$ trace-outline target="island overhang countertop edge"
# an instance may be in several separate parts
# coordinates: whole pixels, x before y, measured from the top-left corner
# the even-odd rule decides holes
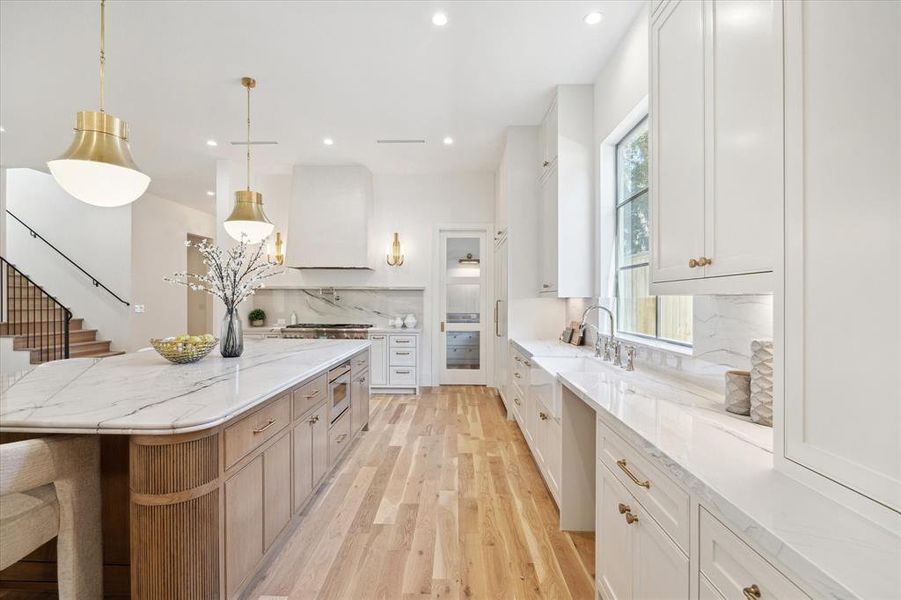
[[[0,393],[0,432],[124,435],[176,435],[214,428],[252,410],[322,372],[344,362],[370,346],[369,340],[301,340],[268,339],[246,341],[243,357],[226,359],[216,355],[189,365],[173,365],[150,351],[103,359],[74,359],[41,365],[10,385]]]

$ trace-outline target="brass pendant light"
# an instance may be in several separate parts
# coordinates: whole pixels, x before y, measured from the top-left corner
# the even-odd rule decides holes
[[[251,244],[258,244],[270,236],[275,226],[269,221],[263,211],[262,193],[251,191],[250,184],[251,145],[250,138],[250,90],[256,87],[256,81],[249,77],[243,77],[240,84],[247,89],[247,180],[246,190],[237,191],[234,209],[224,223],[224,227],[229,236],[238,241],[244,239]]]
[[[132,158],[128,142],[128,130],[126,122],[105,112],[104,78],[105,58],[105,0],[100,1],[100,111],[79,111],[76,116],[75,136],[71,145],[60,158],[47,163],[52,175],[64,190],[79,200],[95,206],[110,207],[125,205],[139,198],[146,191],[151,178],[140,171]]]

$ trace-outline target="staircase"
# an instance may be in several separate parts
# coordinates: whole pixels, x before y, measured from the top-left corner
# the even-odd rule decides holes
[[[124,354],[120,351],[110,351],[110,341],[98,340],[96,329],[84,329],[83,318],[73,318],[71,312],[56,299],[2,257],[0,257],[0,283],[2,287],[0,298],[0,337],[12,339],[12,348],[16,351],[29,352],[31,365],[67,358],[86,357],[104,357]]]

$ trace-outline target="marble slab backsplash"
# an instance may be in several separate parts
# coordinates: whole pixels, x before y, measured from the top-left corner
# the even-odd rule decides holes
[[[378,327],[388,327],[390,319],[412,313],[421,324],[424,303],[422,290],[336,289],[333,296],[330,288],[292,289],[264,289],[258,291],[247,303],[242,318],[253,308],[265,310],[267,326],[275,326],[279,318],[290,324],[291,312],[296,313],[298,322],[315,323],[368,323]]]
[[[636,342],[636,364],[648,368],[665,371],[693,384],[721,394],[724,387],[724,372],[730,369],[750,370],[750,342],[755,339],[773,339],[773,303],[771,295],[712,295],[693,297],[693,347],[681,352],[673,351]],[[580,319],[583,311],[593,303],[594,299],[569,299],[567,306],[567,322]],[[601,299],[604,305],[612,304]],[[593,343],[593,332],[592,339],[585,343]]]

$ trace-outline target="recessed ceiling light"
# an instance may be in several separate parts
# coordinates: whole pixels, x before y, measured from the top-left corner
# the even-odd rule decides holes
[[[331,146],[334,144],[334,140],[332,138],[328,137],[327,137],[322,140],[322,141],[324,145]]]
[[[0,126],[0,133],[4,133],[6,131],[4,127],[2,126]]]
[[[448,18],[446,14],[442,12],[438,12],[433,15],[432,19],[432,23],[436,26],[441,27],[445,26],[448,22]]]
[[[584,19],[585,23],[589,25],[595,25],[601,22],[603,18],[602,13],[598,11],[594,11],[587,14]]]
[[[449,136],[443,138],[443,143],[446,145],[452,145],[454,142],[453,138]]]
[[[213,139],[210,139],[206,141],[206,145],[211,147],[215,147],[219,145],[218,144],[217,141]]]
[[[215,192],[211,190],[209,190],[206,192],[207,196],[215,196]]]

